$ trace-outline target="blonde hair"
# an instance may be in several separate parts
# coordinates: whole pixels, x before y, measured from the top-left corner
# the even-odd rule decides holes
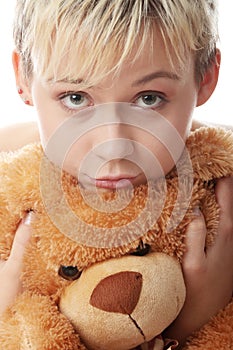
[[[200,80],[215,56],[216,43],[218,39],[217,20],[217,8],[215,0],[17,0],[14,27],[14,38],[16,47],[22,58],[24,75],[29,79],[34,70],[45,79],[64,80],[76,80],[77,76],[81,77],[84,75],[91,85],[97,79],[101,79],[109,73],[117,70],[137,47],[135,59],[139,56],[145,45],[151,44],[151,51],[153,55],[153,42],[156,38],[156,30],[162,37],[168,54],[172,51],[179,66],[183,67],[188,54],[194,53],[196,78]]]

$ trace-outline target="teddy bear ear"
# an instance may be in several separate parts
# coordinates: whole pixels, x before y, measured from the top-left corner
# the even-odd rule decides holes
[[[193,169],[194,177],[207,181],[218,178],[233,175],[233,131],[221,128],[202,127],[192,133],[188,139],[186,145],[189,152],[192,163]]]
[[[8,209],[8,215],[21,218],[24,214],[32,209],[36,201],[35,184],[39,183],[40,165],[42,154],[41,146],[38,144],[30,144],[17,151],[9,153],[4,152],[0,154],[0,202],[2,210]],[[4,220],[5,221],[7,217],[5,215]]]

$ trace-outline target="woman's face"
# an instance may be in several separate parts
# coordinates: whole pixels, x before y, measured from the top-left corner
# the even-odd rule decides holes
[[[125,187],[129,184],[138,185],[169,172],[179,158],[183,150],[185,141],[189,133],[194,107],[202,102],[207,97],[203,95],[203,89],[197,86],[194,74],[194,63],[192,57],[188,58],[184,70],[174,68],[166,53],[162,39],[157,37],[154,46],[154,56],[152,60],[149,50],[149,45],[145,47],[139,58],[132,62],[130,58],[123,63],[117,75],[111,74],[95,85],[84,89],[80,89],[80,82],[85,82],[85,76],[80,77],[78,71],[76,82],[65,80],[53,82],[49,81],[45,82],[35,73],[32,78],[30,89],[33,103],[37,111],[41,140],[45,150],[52,145],[53,150],[50,154],[51,160],[58,163],[68,172],[78,178],[80,183],[85,187],[109,190],[114,189],[118,186]]]

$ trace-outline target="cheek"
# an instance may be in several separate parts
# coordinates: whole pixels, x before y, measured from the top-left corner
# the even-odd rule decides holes
[[[183,138],[187,137],[188,129],[190,127],[191,123],[192,116],[197,103],[197,88],[195,84],[196,83],[192,83],[184,85],[179,94],[175,108],[176,108],[176,119],[173,119],[172,122],[176,128],[177,130]]]
[[[164,176],[173,168],[180,156],[183,150],[182,144],[176,148],[174,144],[172,148],[170,143],[164,142],[166,143],[163,143],[157,139],[152,140],[152,138],[150,143],[148,138],[146,145],[145,143],[144,145],[145,147],[148,151],[148,155],[150,152],[153,156],[152,157],[148,157],[147,161],[148,165],[148,171],[151,175],[151,179],[152,178],[160,176]],[[152,165],[152,161],[153,163],[157,169],[156,174],[155,173],[155,169]]]
[[[51,140],[56,132],[62,125],[66,119],[64,114],[64,110],[60,106],[58,101],[54,98],[51,95],[49,87],[45,87],[41,84],[37,78],[35,78],[32,83],[31,87],[31,91],[33,100],[34,107],[35,107],[38,119],[38,123],[42,145],[43,145],[44,149]]]
[[[47,121],[46,114],[40,113],[38,113],[38,124],[40,136],[41,143],[44,150],[47,148],[52,138],[54,131],[55,129],[56,131],[56,125],[53,120],[48,118],[48,120]]]
[[[67,146],[67,151],[65,152],[64,157],[62,164],[62,168],[73,176],[78,177],[80,169],[82,163],[89,154],[91,150],[92,146],[91,139],[88,139],[90,138],[84,136],[68,147]]]
[[[174,166],[180,158],[181,155],[185,147],[185,142],[189,132],[190,126],[190,115],[180,117],[179,111],[173,108],[171,113],[167,113],[167,117],[159,119],[150,127],[150,133],[148,132],[141,131],[137,135],[137,142],[141,144],[146,151],[144,155],[141,152],[141,158],[148,156],[147,158],[148,170],[152,169],[152,163],[157,165],[161,169],[163,173],[162,175],[166,175]],[[149,154],[152,154],[152,157],[149,157]]]

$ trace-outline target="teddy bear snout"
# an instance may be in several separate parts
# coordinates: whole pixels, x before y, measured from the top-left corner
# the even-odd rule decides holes
[[[123,271],[118,273],[113,274],[101,280],[94,289],[91,295],[90,300],[90,304],[94,307],[109,312],[127,314],[131,314],[135,308],[139,300],[142,287],[142,277],[141,273],[132,271]]]

